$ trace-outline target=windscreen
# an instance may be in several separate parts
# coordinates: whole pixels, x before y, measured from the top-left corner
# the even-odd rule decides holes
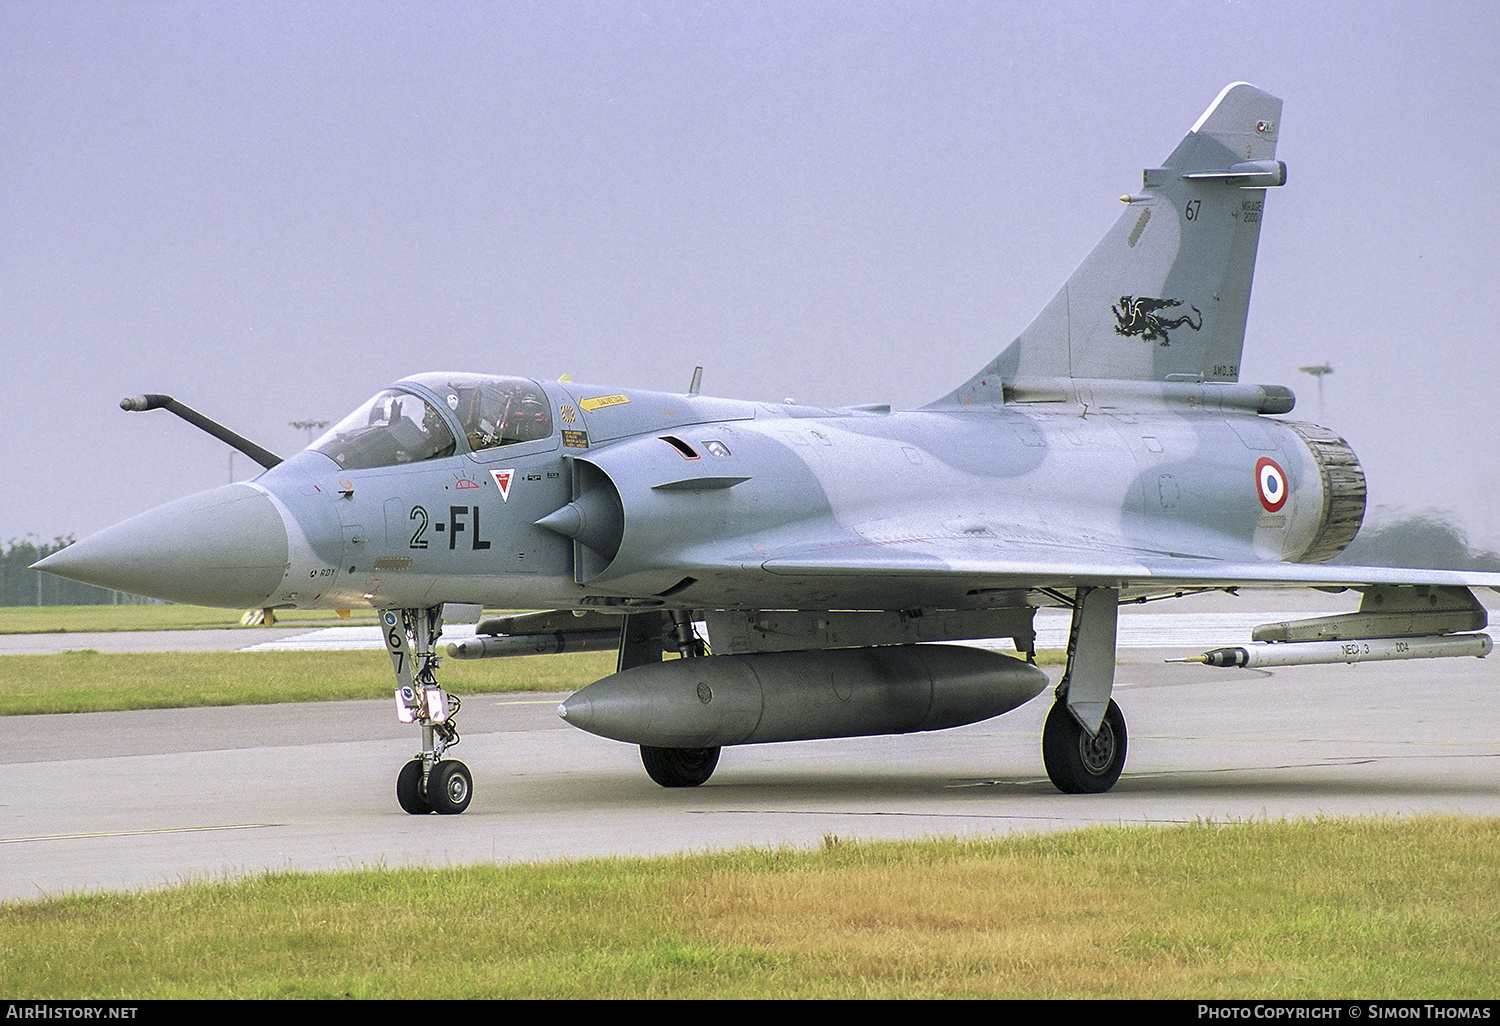
[[[433,407],[414,394],[388,389],[373,397],[324,435],[311,447],[335,460],[343,470],[356,470],[410,463],[452,455],[456,449],[453,434]]]

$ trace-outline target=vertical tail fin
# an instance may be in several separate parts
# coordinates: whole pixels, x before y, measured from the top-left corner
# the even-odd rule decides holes
[[[1115,379],[1141,381],[1236,381],[1238,376],[1265,189],[1285,183],[1285,165],[1274,159],[1282,101],[1250,85],[1237,82],[1225,88],[1160,168],[1145,170],[1140,193],[1122,197],[1128,208],[1039,316],[1000,355],[953,396],[980,395],[993,402],[999,380],[1047,378]]]

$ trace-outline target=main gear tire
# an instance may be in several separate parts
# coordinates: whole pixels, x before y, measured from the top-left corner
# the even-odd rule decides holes
[[[650,778],[662,787],[696,787],[707,781],[716,767],[721,751],[720,747],[704,748],[661,748],[642,745],[640,749],[643,764]]]
[[[1124,718],[1117,704],[1111,699],[1098,733],[1090,735],[1069,711],[1065,701],[1055,702],[1047,717],[1042,738],[1043,759],[1049,778],[1061,792],[1073,794],[1107,793],[1115,784],[1124,768],[1127,746],[1127,735]]]

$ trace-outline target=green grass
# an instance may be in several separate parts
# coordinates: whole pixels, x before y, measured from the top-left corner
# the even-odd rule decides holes
[[[28,606],[0,607],[0,634],[101,632],[237,628],[253,633],[258,627],[241,627],[240,619],[247,611],[176,604],[144,604],[140,605]],[[377,622],[373,610],[354,610],[351,619],[342,619],[332,610],[280,610],[275,613],[279,625],[334,626]]]
[[[383,651],[332,651],[109,653],[81,649],[46,655],[0,655],[0,715],[11,715],[388,698],[395,686],[389,659]],[[605,652],[473,660],[446,659],[438,675],[444,686],[458,695],[526,691],[573,691],[614,672],[616,654]],[[1038,662],[1048,666],[1048,653],[1038,653]]]
[[[395,684],[386,655],[378,651],[301,652],[206,652],[107,654],[81,647],[56,655],[0,655],[0,715],[8,715],[381,698],[388,698]],[[236,627],[245,632],[245,645],[255,644],[260,627],[238,627],[241,611],[182,605],[0,607],[0,634],[193,629]],[[446,659],[438,679],[457,694],[575,690],[614,671],[615,657],[609,653],[477,660]],[[373,617],[342,619],[330,610],[279,612],[279,623],[315,627],[374,622]],[[1065,652],[1037,652],[1039,665],[1062,665]]]
[[[50,655],[0,655],[0,715],[17,715],[389,698],[395,686],[389,659],[383,651],[327,651],[108,653],[83,648]],[[437,676],[446,688],[460,695],[536,691],[573,691],[615,672],[616,654],[605,652],[473,660],[446,659]]]
[[[383,651],[102,653],[86,650],[54,655],[0,655],[0,715],[8,715],[360,699],[389,699],[396,685],[389,658]],[[446,659],[438,678],[458,695],[523,691],[572,691],[614,671],[614,653],[579,653],[482,660]]]
[[[27,998],[315,997],[743,997],[1490,998],[1500,990],[1499,820],[1423,818],[1094,830],[984,841],[848,844],[829,838],[822,851],[756,850],[657,859],[317,874],[290,873],[131,895],[80,896],[0,906],[0,993]]]

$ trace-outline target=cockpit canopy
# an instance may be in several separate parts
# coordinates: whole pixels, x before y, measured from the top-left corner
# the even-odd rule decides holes
[[[547,438],[552,434],[553,427],[549,401],[535,381],[519,378],[442,375],[424,375],[416,379],[442,397],[458,419],[471,449],[477,452],[492,448]]]
[[[374,396],[315,442],[311,448],[332,458],[345,471],[411,463],[450,456],[462,448],[444,415],[427,400],[413,392],[391,387]],[[409,379],[441,397],[462,429],[465,444],[475,452],[549,437],[554,431],[549,403],[541,387],[529,379],[455,374],[426,374]]]

